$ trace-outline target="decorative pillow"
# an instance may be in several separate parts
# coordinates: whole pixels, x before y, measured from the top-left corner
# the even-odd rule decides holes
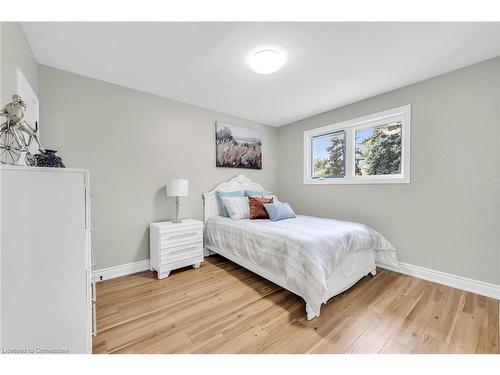
[[[245,190],[244,193],[244,195],[250,198],[253,197],[260,197],[260,198],[268,194],[265,194],[265,192],[249,190]]]
[[[244,195],[250,198],[255,197],[262,198],[273,199],[274,202],[278,202],[278,198],[274,195],[266,193],[268,192],[255,191],[249,190],[245,190],[244,193]]]
[[[264,204],[273,203],[273,198],[258,198],[253,197],[249,198],[249,205],[250,209],[249,218],[252,219],[269,219],[269,216],[267,212],[264,207]]]
[[[263,204],[269,216],[270,220],[275,221],[297,217],[288,203],[280,202],[269,204]]]
[[[248,197],[222,197],[223,203],[229,214],[229,217],[233,220],[247,219],[249,216],[249,201]]]
[[[233,191],[227,192],[221,191],[217,191],[217,196],[220,202],[220,203],[222,210],[222,216],[225,217],[230,217],[228,212],[224,205],[222,198],[225,197],[244,197],[244,195],[243,191]]]

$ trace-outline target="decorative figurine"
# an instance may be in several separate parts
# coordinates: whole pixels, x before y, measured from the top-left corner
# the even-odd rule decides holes
[[[4,116],[7,120],[0,126],[0,163],[5,164],[15,164],[20,158],[23,153],[25,153],[25,163],[29,166],[35,166],[37,161],[34,155],[29,152],[29,147],[34,139],[41,153],[45,153],[45,150],[40,143],[36,130],[26,122],[25,117],[26,103],[17,95],[12,95],[12,102],[5,105],[0,111],[0,116]]]

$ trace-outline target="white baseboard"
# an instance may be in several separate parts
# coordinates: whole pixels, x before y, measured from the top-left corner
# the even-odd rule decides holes
[[[105,268],[100,269],[92,271],[91,278],[97,282],[114,278],[148,270],[150,269],[150,263],[149,259],[139,261],[122,265]]]
[[[480,295],[500,300],[500,285],[493,284],[450,274],[422,267],[404,263],[401,263],[399,268],[382,264],[376,264],[381,268],[387,269],[396,272],[444,285],[458,289],[474,293]]]

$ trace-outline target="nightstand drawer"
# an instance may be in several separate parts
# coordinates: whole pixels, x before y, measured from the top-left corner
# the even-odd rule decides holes
[[[190,237],[182,239],[176,240],[160,240],[160,245],[159,243],[160,250],[164,250],[169,249],[183,245],[191,245],[195,243],[202,242],[204,238],[200,235],[196,236]]]
[[[162,226],[158,228],[161,234],[166,233],[171,233],[180,231],[191,230],[198,230],[203,229],[203,227],[202,223],[197,222],[195,223],[189,223],[171,224],[167,226]]]
[[[178,242],[179,241],[186,241],[193,238],[198,238],[202,237],[203,228],[199,227],[197,228],[191,228],[179,230],[164,232],[160,232],[160,238],[162,242],[174,241]]]
[[[161,254],[175,254],[182,253],[182,251],[186,251],[190,250],[194,248],[199,248],[203,247],[203,242],[202,240],[198,238],[197,240],[189,243],[186,243],[169,246],[161,249]]]
[[[181,249],[171,252],[166,252],[162,251],[160,257],[160,265],[165,265],[174,263],[192,258],[199,258],[203,256],[203,249],[201,245],[195,245],[190,246],[186,246]]]

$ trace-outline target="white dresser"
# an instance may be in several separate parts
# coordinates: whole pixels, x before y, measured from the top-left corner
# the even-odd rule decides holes
[[[91,266],[90,231],[89,175],[86,170],[73,169],[0,166],[0,316],[0,346],[5,353],[18,351],[32,353],[90,353],[92,345],[92,291],[90,281]]]
[[[151,270],[156,270],[160,279],[167,277],[172,270],[183,267],[192,265],[194,268],[198,268],[203,260],[203,222],[198,220],[190,219],[184,219],[181,223],[163,222],[150,223],[150,264]]]

